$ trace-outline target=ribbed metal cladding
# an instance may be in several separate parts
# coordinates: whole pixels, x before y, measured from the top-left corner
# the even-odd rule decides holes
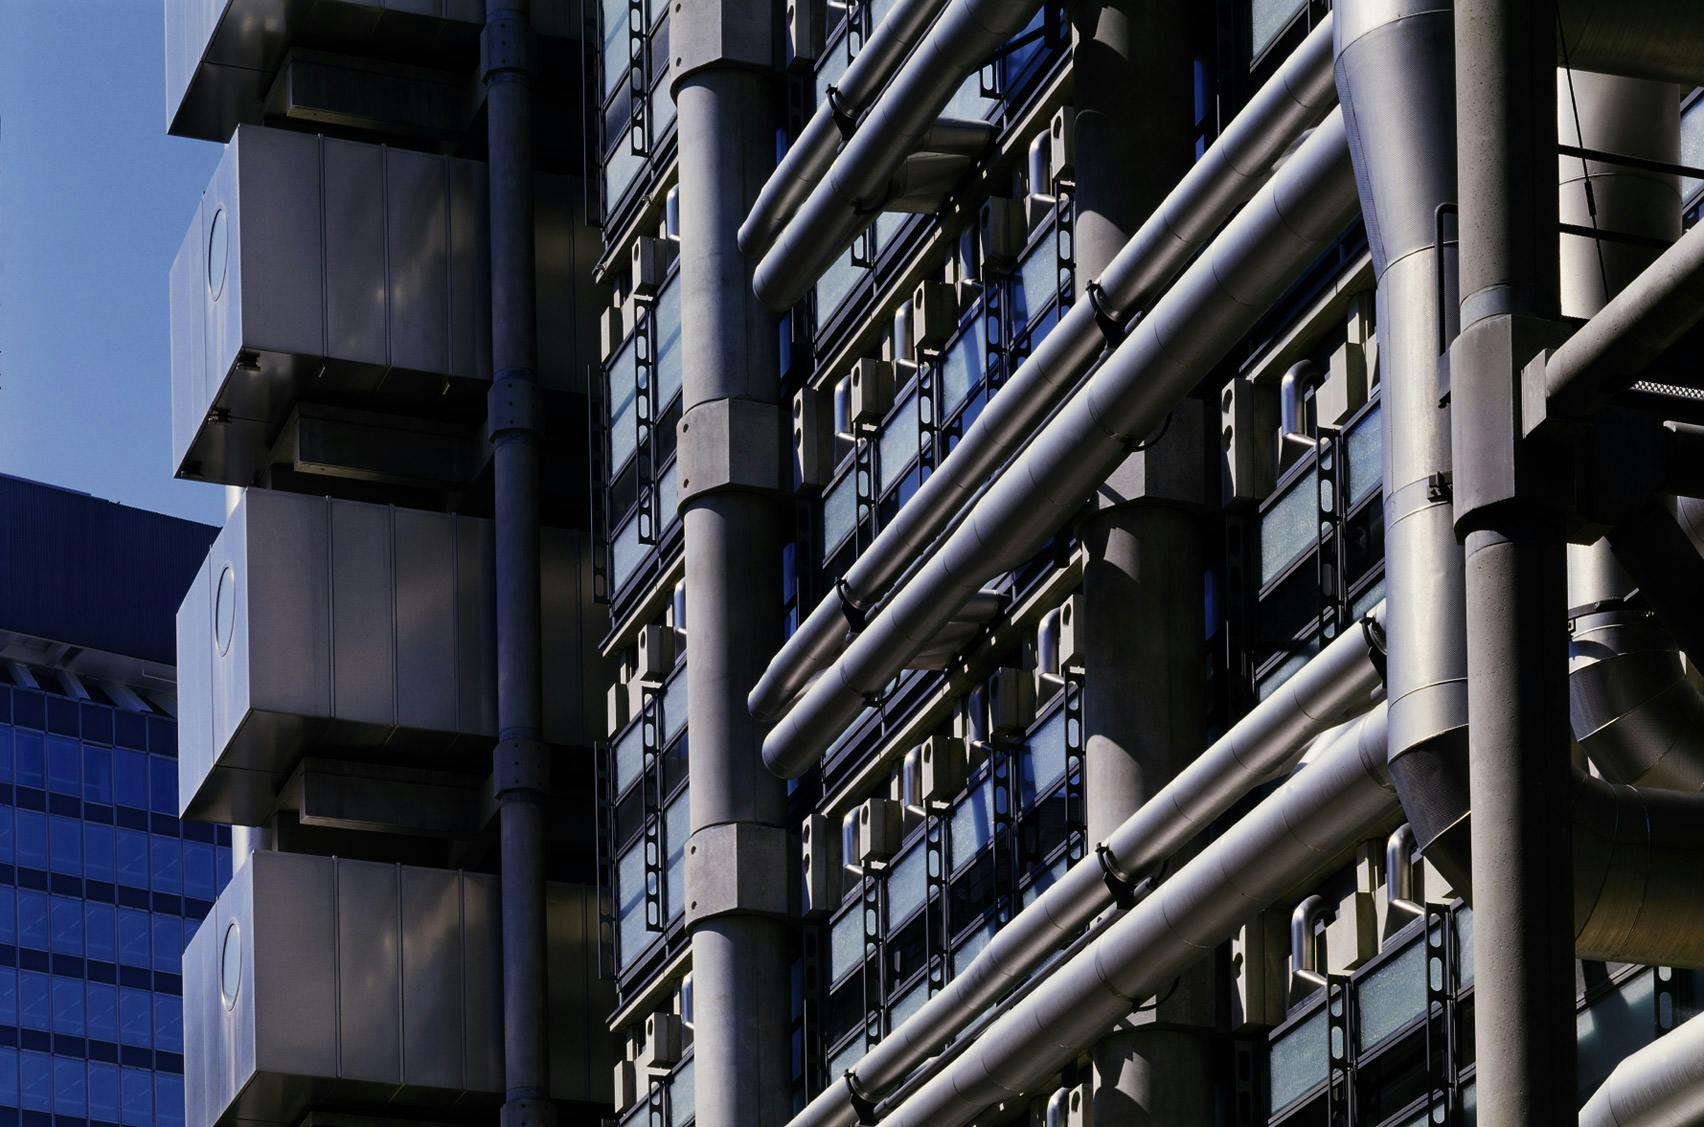
[[[1107,307],[1124,317],[1148,307],[1232,213],[1265,183],[1274,165],[1303,132],[1318,123],[1337,101],[1331,73],[1331,17],[1325,19],[1230,123],[1098,278]],[[950,454],[848,569],[843,581],[845,596],[860,608],[873,607],[912,562],[951,526],[991,473],[1014,454],[1061,401],[1071,394],[1102,351],[1105,342],[1090,302],[1077,302],[985,407]],[[819,602],[777,653],[747,698],[752,713],[772,721],[847,644],[848,622],[837,595]]]
[[[1371,628],[1345,632],[1241,719],[1125,821],[1104,841],[1106,864],[1133,881],[1193,840],[1255,787],[1284,774],[1313,740],[1375,704],[1381,686]],[[851,1083],[868,1098],[884,1097],[915,1066],[938,1052],[985,1009],[1011,991],[1083,927],[1113,904],[1113,892],[1097,859],[1078,863],[995,935],[969,966],[853,1066]],[[845,1083],[836,1083],[819,1094],[788,1127],[852,1127],[859,1121]],[[1385,610],[1382,604],[1371,612],[1367,623],[1376,628]]]
[[[1342,115],[1331,113],[1085,384],[1012,463],[904,587],[765,738],[764,758],[771,770],[790,777],[801,775],[912,654],[920,650],[981,585],[1029,558],[1125,456],[1130,445],[1150,435],[1175,405],[1280,296],[1292,280],[1354,218],[1355,196]]]

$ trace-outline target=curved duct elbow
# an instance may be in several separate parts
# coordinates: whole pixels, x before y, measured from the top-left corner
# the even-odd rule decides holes
[[[1576,950],[1579,958],[1680,967],[1704,967],[1704,898],[1697,894],[1704,881],[1704,796],[1614,784],[1579,772],[1576,779],[1573,807],[1574,830]]]
[[[1605,779],[1616,782],[1688,791],[1704,791],[1704,697],[1688,678],[1673,638],[1651,615],[1625,606],[1613,606],[1594,613],[1575,614],[1570,644],[1570,711],[1573,734]]]

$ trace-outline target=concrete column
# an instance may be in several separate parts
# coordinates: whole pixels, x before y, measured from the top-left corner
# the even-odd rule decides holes
[[[692,748],[687,890],[695,995],[695,1118],[704,1127],[761,1127],[784,1124],[790,1116],[792,1065],[789,1023],[790,934],[785,894],[795,876],[784,826],[786,784],[762,767],[761,732],[744,699],[782,640],[780,563],[784,524],[778,493],[781,445],[777,322],[753,296],[751,266],[737,248],[736,233],[775,162],[776,88],[770,75],[774,6],[764,0],[696,0],[672,9],[671,79],[678,112],[684,396],[679,468],[686,555],[688,714]]]
[[[1477,991],[1476,1032],[1480,1124],[1490,1127],[1576,1122],[1572,867],[1568,811],[1571,802],[1566,649],[1565,543],[1554,456],[1521,440],[1520,370],[1538,349],[1555,341],[1558,308],[1555,0],[1459,0],[1455,28],[1460,218],[1461,333],[1451,351],[1452,443],[1455,453],[1457,534],[1465,540],[1472,866]]]
[[[1132,459],[1108,484],[1099,510],[1081,531],[1086,550],[1083,596],[1086,823],[1089,841],[1098,843],[1172,777],[1202,747],[1204,698],[1203,565],[1198,512],[1202,460],[1200,417],[1187,402],[1164,439]],[[1079,298],[1190,166],[1192,92],[1187,5],[1173,0],[1079,0],[1071,6],[1076,122],[1075,249]],[[1158,1010],[1144,1011],[1094,1049],[1094,1113],[1099,1123],[1195,1125],[1212,1123],[1212,1065],[1209,1041],[1200,1027],[1212,1028],[1210,966],[1205,965]]]

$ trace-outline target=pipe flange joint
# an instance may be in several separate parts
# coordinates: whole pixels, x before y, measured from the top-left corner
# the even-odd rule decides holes
[[[549,765],[544,742],[533,739],[504,739],[497,744],[493,754],[494,794],[500,798],[507,794],[529,791],[543,793],[549,790]]]
[[[856,1116],[861,1127],[875,1127],[879,1122],[875,1101],[863,1093],[858,1086],[856,1076],[849,1067],[844,1074],[844,1080],[848,1095],[848,1103]]]
[[[488,17],[481,34],[481,81],[488,82],[500,75],[529,75],[532,69],[534,49],[533,31],[524,12],[513,10],[505,10]]]
[[[518,433],[536,435],[542,431],[543,415],[542,394],[536,382],[528,375],[515,370],[508,370],[500,374],[492,384],[487,397],[488,429],[493,441],[500,436]]]
[[[556,1108],[551,1100],[539,1098],[519,1098],[505,1101],[500,1110],[500,1127],[554,1127],[557,1121]]]

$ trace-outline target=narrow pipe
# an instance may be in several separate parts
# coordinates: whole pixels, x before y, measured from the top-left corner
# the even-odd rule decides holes
[[[493,450],[499,739],[492,763],[499,806],[505,1097],[500,1116],[504,1127],[555,1121],[549,1098],[545,907],[545,795],[548,782],[541,724],[541,596],[539,510],[540,417],[535,372],[535,279],[532,182],[531,31],[529,0],[487,0],[483,47],[488,134],[493,385],[488,399]]]
[[[919,569],[764,740],[764,759],[772,771],[789,777],[801,775],[904,663],[984,583],[1028,559],[1125,457],[1129,447],[1154,433],[1167,414],[1284,291],[1292,278],[1341,232],[1355,213],[1355,194],[1341,113],[1328,116],[1085,384],[1011,464]]]
[[[1704,1121],[1704,1014],[1693,1018],[1623,1059],[1583,1106],[1580,1113],[1580,1127],[1666,1127]]]
[[[1304,130],[1316,124],[1336,101],[1331,79],[1331,19],[1329,15],[1251,100],[1098,277],[1105,306],[1123,319],[1148,306],[1228,217],[1265,182],[1274,164]],[[872,608],[922,551],[947,528],[984,480],[1015,452],[1075,387],[1107,344],[1090,302],[1077,302],[986,406],[954,449],[847,570],[841,592],[855,612]],[[749,694],[748,705],[758,719],[775,720],[814,676],[845,648],[849,625],[846,608],[839,594],[820,601],[775,655]]]
[[[1000,930],[968,966],[853,1066],[850,1077],[823,1090],[789,1127],[852,1127],[859,1121],[850,1092],[880,1099],[924,1059],[937,1053],[988,1006],[999,1000],[1115,901],[1115,888],[1130,890],[1147,871],[1181,849],[1257,785],[1282,775],[1315,739],[1373,704],[1380,686],[1378,639],[1383,604],[1373,610],[1362,628],[1343,633],[1240,720],[1127,819],[1095,850],[1098,859],[1078,864]]]
[[[843,139],[843,129],[855,127],[860,116],[929,26],[945,0],[899,0],[873,30],[834,87],[834,98],[823,100],[763,186],[738,233],[738,246],[746,256],[756,257],[768,250],[787,220],[821,180],[834,159]]]

